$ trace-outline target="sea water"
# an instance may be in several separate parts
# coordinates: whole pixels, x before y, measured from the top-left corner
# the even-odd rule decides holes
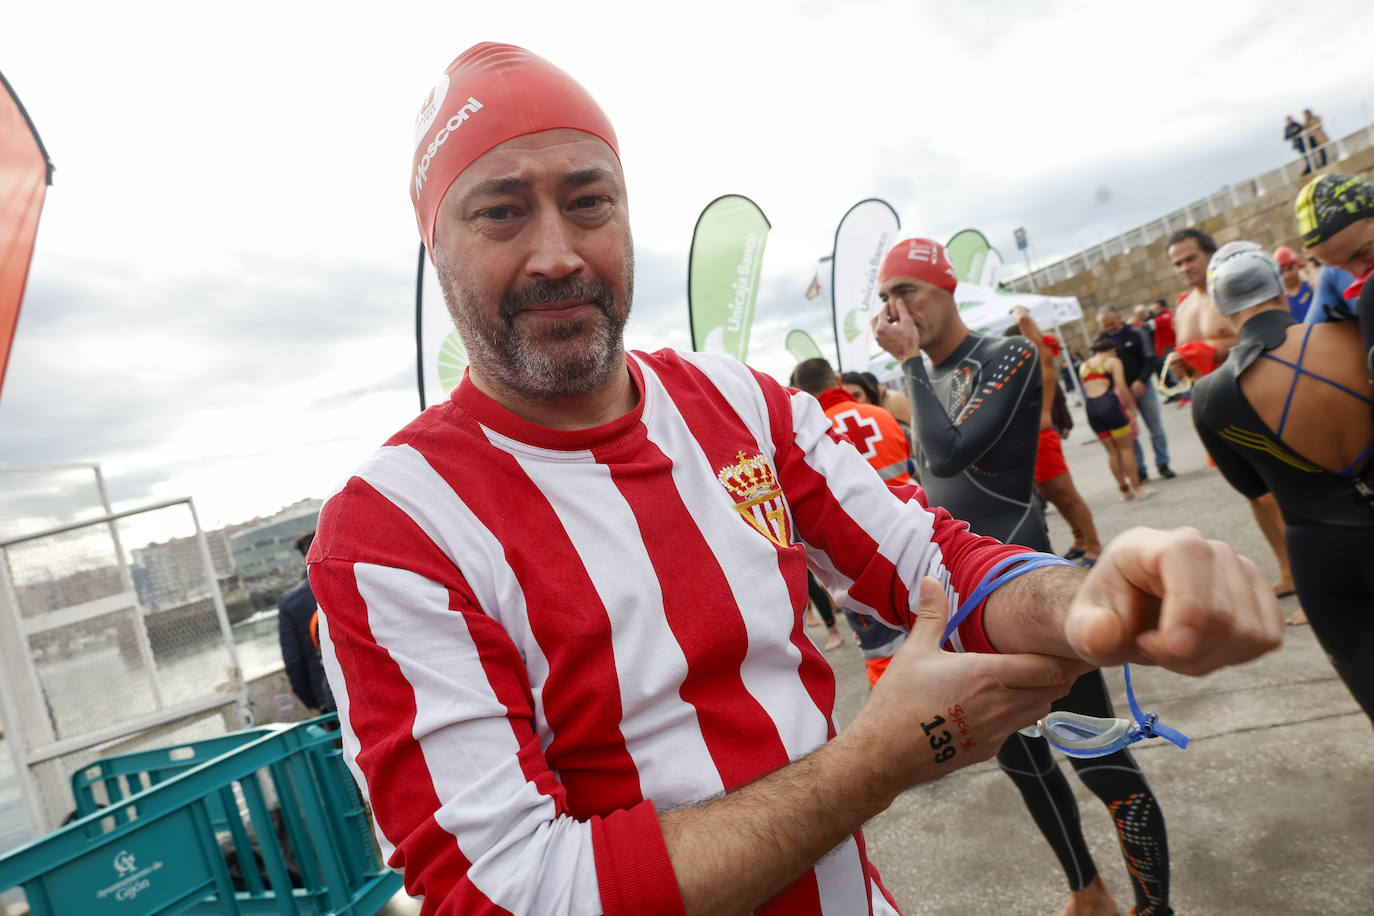
[[[54,713],[60,735],[78,734],[128,717],[130,709],[127,694],[93,694],[81,687],[78,679],[61,677],[64,665],[87,664],[96,660],[117,664],[118,647],[110,647],[108,659],[100,653],[83,655],[80,659],[57,660],[39,664],[49,689],[48,706]],[[167,706],[205,695],[208,690],[223,686],[228,680],[228,653],[222,641],[213,641],[157,660],[158,680]],[[232,626],[234,644],[245,683],[282,665],[275,608],[258,613]],[[0,738],[0,855],[22,846],[33,838],[7,737]],[[149,686],[146,695],[138,697],[138,704],[150,712],[157,708]]]

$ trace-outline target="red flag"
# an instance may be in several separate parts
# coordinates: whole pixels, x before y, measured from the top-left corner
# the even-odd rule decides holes
[[[805,298],[809,300],[816,298],[821,294],[822,290],[819,279],[818,271],[813,278],[805,293]]]
[[[3,382],[27,277],[39,216],[50,179],[50,163],[36,131],[7,81],[0,74],[0,182],[0,387]]]

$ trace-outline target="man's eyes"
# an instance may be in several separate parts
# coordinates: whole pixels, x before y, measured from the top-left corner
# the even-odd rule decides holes
[[[494,206],[478,211],[477,216],[481,218],[499,222],[511,219],[515,214],[514,208],[509,206]]]

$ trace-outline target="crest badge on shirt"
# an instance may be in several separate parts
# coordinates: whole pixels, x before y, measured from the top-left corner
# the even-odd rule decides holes
[[[760,453],[748,458],[742,451],[737,454],[737,463],[721,469],[717,477],[736,503],[735,507],[743,519],[757,531],[779,547],[791,546],[791,537],[783,495],[772,467]]]

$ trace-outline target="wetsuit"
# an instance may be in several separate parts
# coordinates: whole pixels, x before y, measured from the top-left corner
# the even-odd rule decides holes
[[[1130,431],[1130,421],[1123,410],[1110,376],[1095,368],[1090,370],[1085,364],[1083,379],[1084,384],[1093,379],[1101,379],[1107,381],[1109,388],[1102,394],[1095,397],[1087,397],[1085,391],[1085,409],[1090,427],[1100,439],[1126,436]]]
[[[903,369],[913,410],[921,477],[931,501],[967,520],[975,532],[1044,551],[1052,549],[1042,514],[1032,497],[1035,447],[1038,442],[1043,384],[1036,347],[1023,337],[988,337],[972,334],[947,358],[928,373],[921,357],[906,360]],[[1168,915],[1168,856],[1163,816],[1132,757],[1123,751],[1105,757],[1070,761],[1086,786],[1100,798],[1112,814],[1132,879],[1139,916]],[[1031,815],[1063,866],[1071,890],[1082,890],[1097,876],[1096,868],[1085,843],[1072,790],[1045,741],[1013,734],[999,751],[996,759],[1020,792]],[[1052,706],[1094,716],[1115,717],[1101,673],[1095,670],[1078,678],[1068,695]]]
[[[991,338],[971,333],[951,355],[928,374],[921,358],[908,359],[903,367],[913,408],[918,468],[932,504],[962,508],[959,517],[969,522],[974,532],[1043,551],[1051,550],[1044,520],[1033,497],[1034,453],[1039,435],[1042,383],[1036,347],[1025,338]]]
[[[1369,460],[1374,444],[1341,472],[1328,471],[1305,458],[1280,439],[1289,413],[1286,405],[1277,433],[1270,430],[1240,390],[1240,376],[1260,357],[1282,362],[1302,374],[1333,385],[1374,406],[1366,391],[1355,391],[1325,379],[1307,369],[1274,356],[1267,352],[1284,343],[1293,318],[1285,311],[1273,310],[1258,314],[1242,326],[1237,344],[1221,371],[1214,372],[1194,386],[1193,419],[1203,443],[1230,484],[1250,500],[1272,491],[1286,522],[1285,536],[1298,595],[1316,637],[1367,716],[1374,722],[1374,565],[1368,561],[1374,554],[1374,461]]]

